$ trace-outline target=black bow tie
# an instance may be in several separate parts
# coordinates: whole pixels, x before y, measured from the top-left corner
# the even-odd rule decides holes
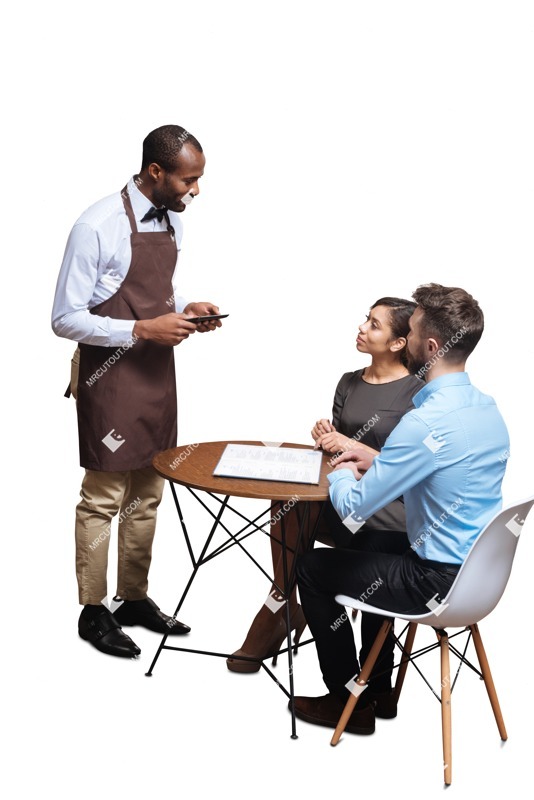
[[[141,222],[146,222],[156,218],[157,218],[160,223],[164,217],[168,220],[167,214],[168,210],[164,207],[158,209],[152,206],[151,208],[144,216],[141,220]]]

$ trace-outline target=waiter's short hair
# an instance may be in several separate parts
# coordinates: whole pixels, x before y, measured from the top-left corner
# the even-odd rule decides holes
[[[176,161],[182,148],[186,143],[192,145],[198,152],[203,153],[201,145],[194,136],[181,126],[177,125],[164,125],[150,132],[143,141],[143,150],[141,171],[152,163],[156,163],[166,171],[171,171],[177,167]]]
[[[417,287],[412,297],[423,312],[421,320],[421,328],[423,336],[435,338],[444,352],[444,358],[454,363],[463,362],[474,349],[481,337],[484,327],[484,315],[477,301],[464,289],[457,287],[446,287],[435,283],[431,283]]]

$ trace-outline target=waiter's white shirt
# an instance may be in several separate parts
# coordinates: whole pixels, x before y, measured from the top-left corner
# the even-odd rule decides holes
[[[56,335],[87,344],[114,347],[130,344],[135,320],[120,320],[89,313],[91,309],[116,293],[128,273],[131,261],[130,224],[124,208],[121,193],[117,192],[99,201],[86,210],[75,223],[68,240],[57,284],[52,314],[52,326]],[[140,221],[153,205],[138,189],[132,176],[128,184],[128,190],[139,232],[167,231],[165,218],[160,223],[156,218],[144,223]],[[176,284],[177,271],[176,266],[172,280],[174,296],[167,299],[170,311],[182,312],[187,304],[185,299],[177,295]],[[180,248],[183,229],[179,213],[169,211],[169,220],[175,230],[177,253]]]

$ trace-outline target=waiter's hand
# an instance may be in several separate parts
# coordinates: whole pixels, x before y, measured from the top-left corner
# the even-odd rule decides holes
[[[176,313],[172,312],[149,320],[142,320],[136,321],[133,330],[133,334],[139,338],[149,340],[163,345],[172,346],[179,344],[190,335],[196,332],[198,326],[188,321],[185,313]]]
[[[184,310],[184,314],[193,317],[203,316],[215,314],[219,314],[219,307],[209,302],[194,302],[187,305]],[[195,329],[199,332],[206,332],[211,331],[218,327],[222,327],[222,323],[220,320],[212,321],[197,324]]]

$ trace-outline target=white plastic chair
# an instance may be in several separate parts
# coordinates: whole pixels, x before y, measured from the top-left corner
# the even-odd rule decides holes
[[[383,610],[345,595],[336,595],[338,604],[365,612],[386,617],[370,652],[354,683],[354,687],[343,711],[331,741],[332,746],[337,744],[355,707],[360,695],[364,690],[381,649],[393,625],[394,617],[409,622],[394,693],[398,701],[407,666],[411,658],[413,642],[418,624],[432,626],[436,631],[439,642],[430,649],[439,647],[441,656],[441,710],[445,785],[451,784],[452,775],[451,698],[449,651],[449,638],[445,629],[449,627],[463,627],[471,633],[484,682],[502,740],[507,740],[507,735],[497,696],[477,623],[489,614],[498,604],[508,581],[520,533],[525,520],[534,503],[534,497],[504,508],[497,513],[475,540],[446,597],[427,614],[413,615]]]

